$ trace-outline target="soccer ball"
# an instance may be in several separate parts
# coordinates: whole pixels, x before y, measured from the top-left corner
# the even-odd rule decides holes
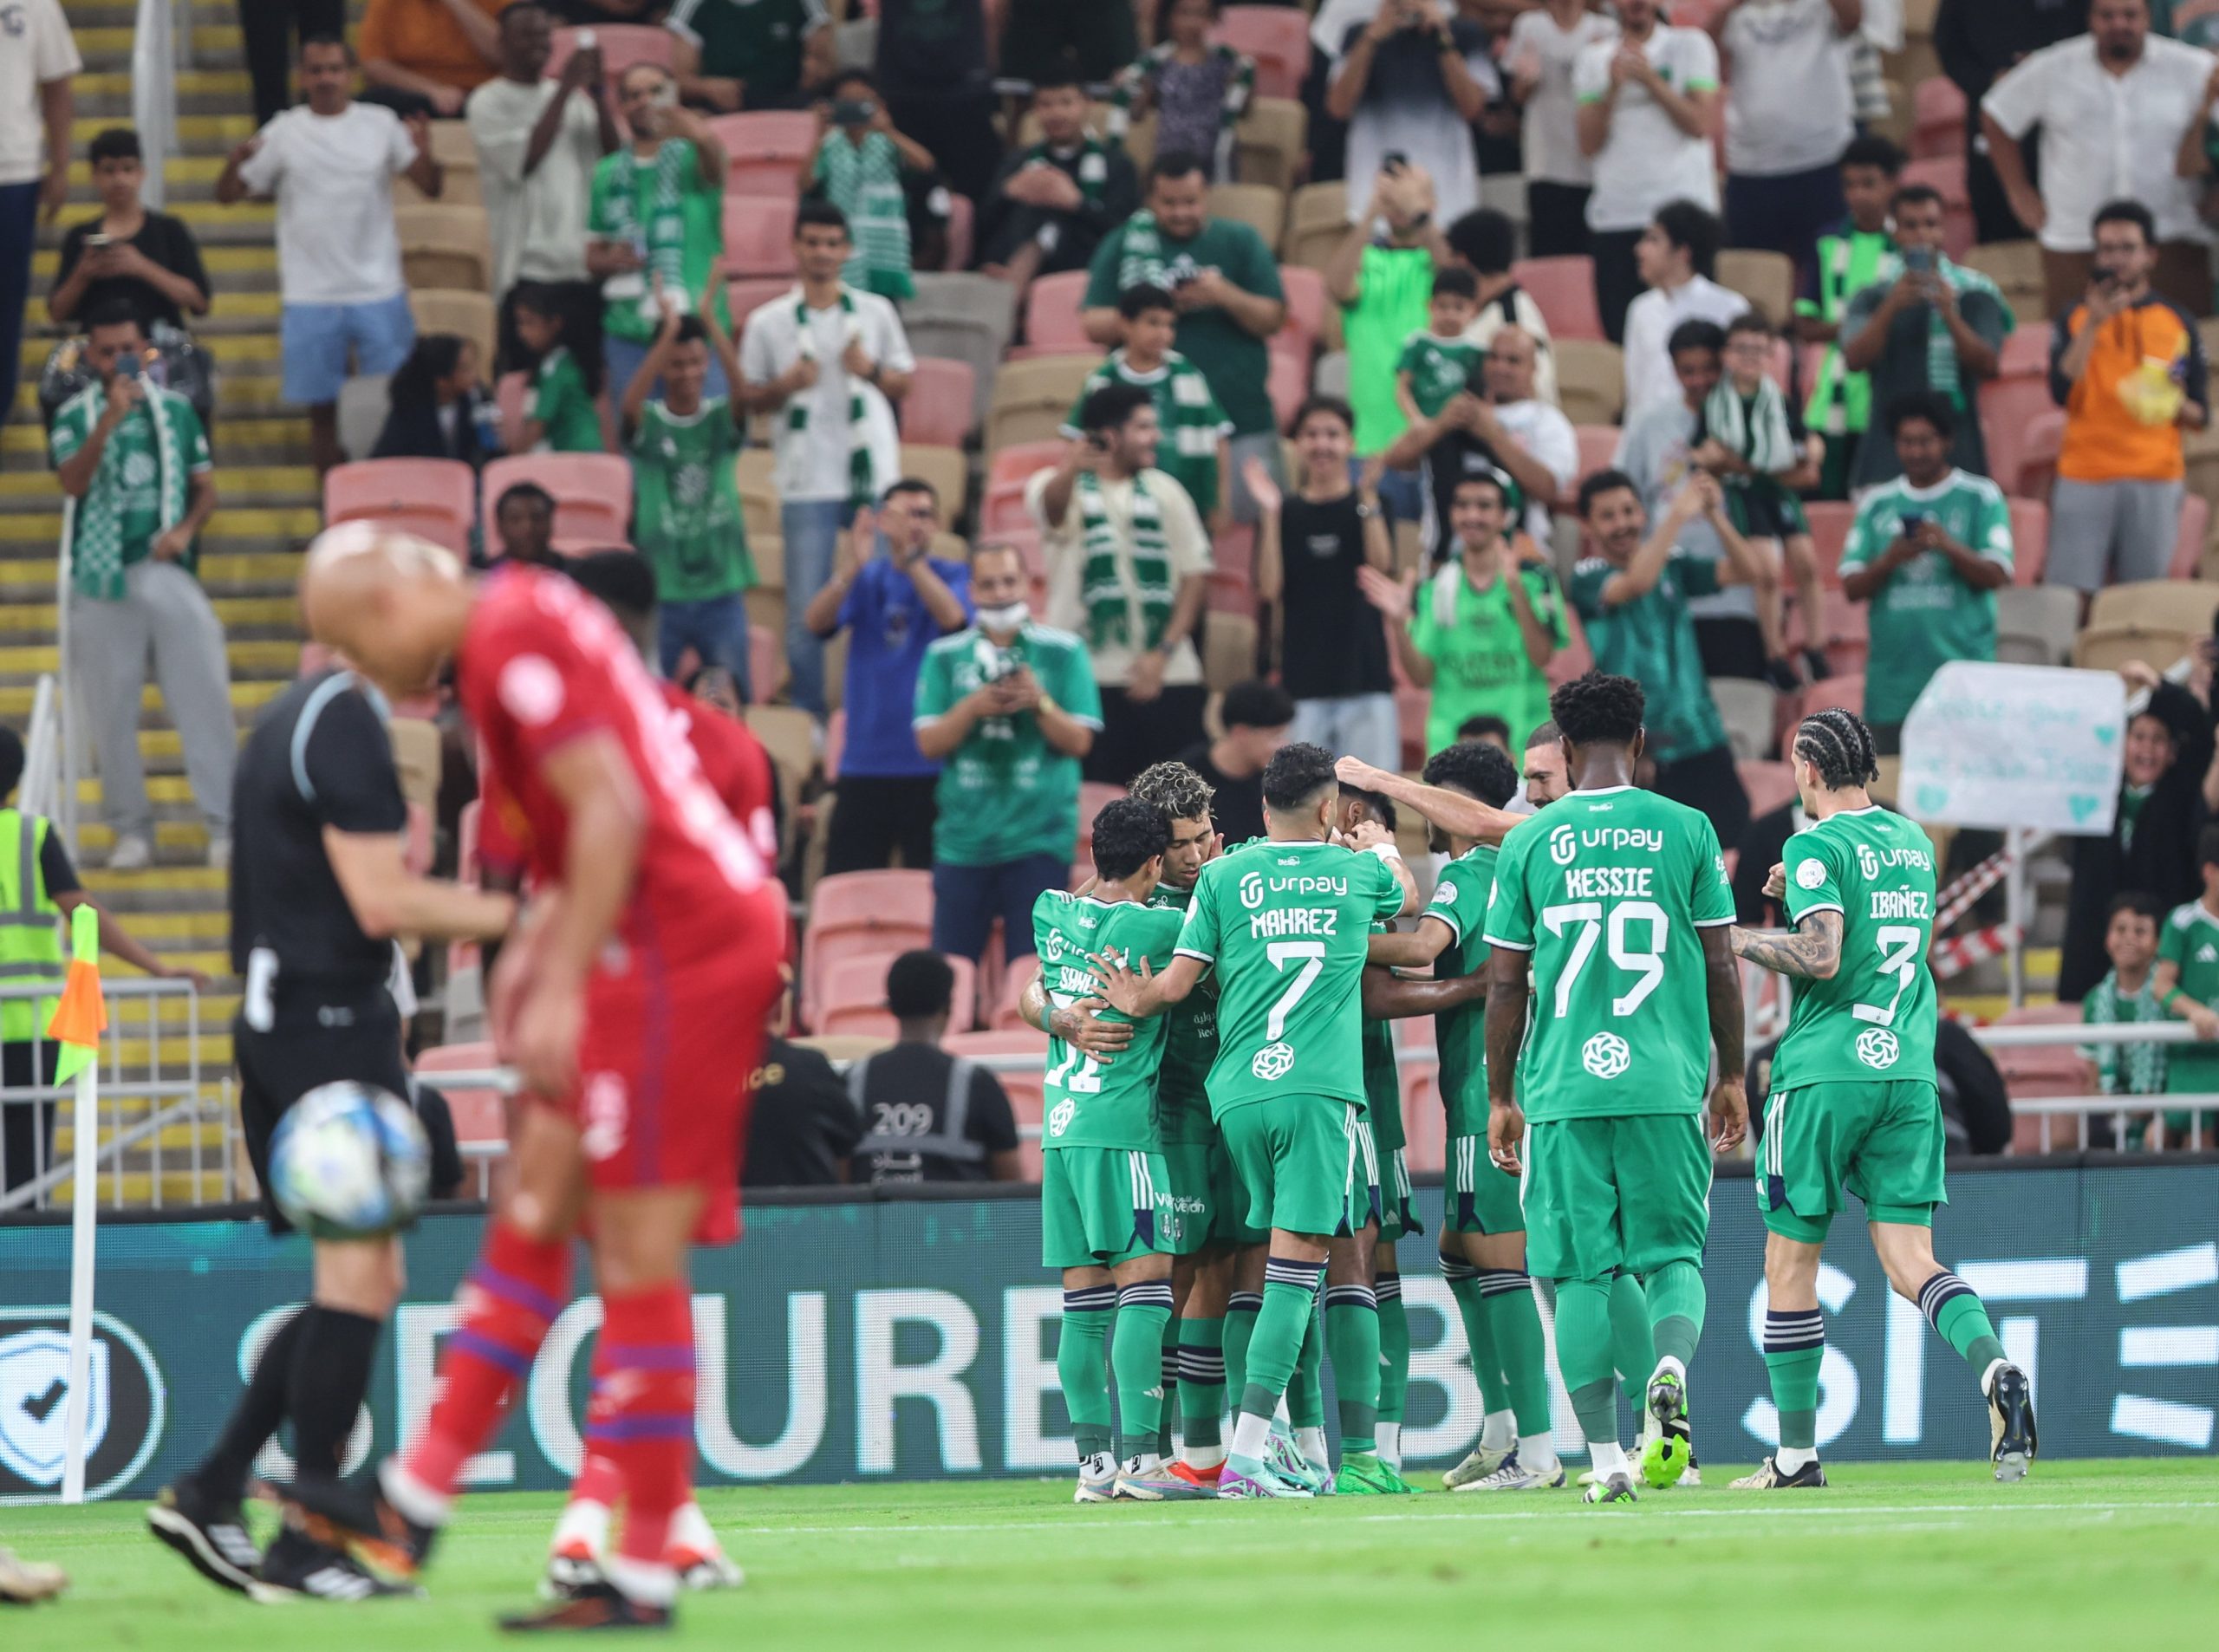
[[[270,1151],[271,1193],[281,1212],[294,1224],[318,1239],[369,1238],[402,1226],[414,1216],[427,1195],[430,1144],[411,1106],[386,1090],[355,1081],[339,1081],[311,1089],[283,1115]]]

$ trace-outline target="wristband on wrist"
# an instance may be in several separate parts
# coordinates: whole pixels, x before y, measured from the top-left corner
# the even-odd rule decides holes
[[[1402,862],[1403,858],[1398,847],[1392,842],[1370,845],[1365,851],[1386,861]]]

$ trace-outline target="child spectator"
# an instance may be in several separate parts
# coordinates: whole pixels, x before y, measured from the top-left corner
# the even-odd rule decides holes
[[[1782,555],[1796,591],[1812,680],[1829,675],[1824,654],[1828,640],[1815,543],[1794,489],[1812,480],[1815,467],[1800,421],[1768,371],[1777,336],[1768,320],[1749,310],[1728,324],[1721,379],[1703,401],[1693,455],[1695,463],[1721,478],[1728,515],[1742,535],[1777,561]],[[1777,597],[1759,612],[1774,685],[1786,691],[1797,684],[1795,666],[1787,660],[1781,613]]]
[[[477,470],[502,450],[498,411],[479,380],[480,364],[475,344],[453,335],[434,334],[419,337],[407,358],[390,379],[388,412],[371,452],[372,459],[413,458],[456,459]]]
[[[712,348],[723,366],[726,383],[739,383],[734,345],[705,296],[698,314],[681,314],[667,305],[654,343],[624,393],[621,420],[634,468],[634,543],[654,569],[660,611],[659,650],[662,674],[675,678],[682,656],[690,649],[702,665],[724,667],[745,698],[750,682],[750,632],[743,594],[755,581],[736,484],[735,459],[743,444],[745,414],[739,397],[705,393]],[[715,291],[726,278],[720,254],[711,265],[709,291]],[[664,394],[658,400],[649,394],[660,377]]]
[[[1231,526],[1230,435],[1233,428],[1199,368],[1172,347],[1179,317],[1175,297],[1164,289],[1142,285],[1121,294],[1117,309],[1123,320],[1125,342],[1085,380],[1060,433],[1069,439],[1080,435],[1080,412],[1094,393],[1113,383],[1147,389],[1155,404],[1162,436],[1155,465],[1184,486],[1211,533],[1221,533]]]
[[[2110,905],[2105,948],[2113,966],[2081,1002],[2083,1024],[2108,1025],[2161,1023],[2170,1018],[2156,989],[2154,967],[2164,914],[2161,903],[2149,894],[2129,891],[2115,896]],[[2094,1092],[2116,1096],[2157,1096],[2166,1090],[2167,1046],[2160,1042],[2084,1045],[2080,1052],[2089,1067],[2087,1082]],[[2127,1141],[2138,1147],[2146,1133],[2149,1121],[2138,1116],[2128,1122]]]
[[[1411,335],[1396,368],[1397,400],[1405,420],[1411,425],[1437,418],[1448,401],[1471,387],[1474,373],[1484,359],[1484,352],[1464,337],[1477,306],[1477,277],[1467,269],[1451,267],[1438,270],[1434,276],[1427,332]]]
[[[936,162],[929,153],[896,131],[869,75],[850,69],[832,81],[830,103],[818,106],[822,138],[804,172],[804,190],[842,209],[851,229],[855,248],[843,276],[849,284],[895,301],[913,297],[915,294],[908,187],[913,179],[934,173]]]
[[[1108,129],[1112,140],[1123,140],[1132,120],[1153,108],[1158,120],[1154,146],[1156,153],[1186,152],[1200,156],[1212,181],[1231,181],[1234,127],[1247,112],[1253,93],[1256,68],[1253,59],[1209,37],[1220,14],[1219,0],[1161,0],[1155,32],[1158,42],[1118,75],[1113,86]]]
[[[2200,899],[2182,905],[2169,914],[2159,944],[2154,991],[2169,1016],[2190,1022],[2201,1043],[2176,1046],[2168,1053],[2164,1089],[2167,1095],[2197,1095],[2219,1090],[2219,1016],[2212,1007],[2219,997],[2219,824],[2206,824],[2198,836],[2197,856],[2203,888]],[[2168,1112],[2151,1126],[2148,1137],[2154,1148],[2172,1135],[2188,1140],[2192,1121],[2188,1111]],[[2201,1126],[2208,1145],[2215,1115],[2204,1114]]]
[[[601,452],[608,451],[609,415],[596,315],[581,315],[563,302],[560,289],[531,282],[518,287],[513,303],[517,338],[534,359],[520,452]],[[571,349],[573,332],[595,334]]]

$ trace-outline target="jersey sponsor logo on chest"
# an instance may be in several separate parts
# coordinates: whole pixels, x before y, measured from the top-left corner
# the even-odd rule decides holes
[[[1866,878],[1877,877],[1884,868],[1909,867],[1931,871],[1932,864],[1930,855],[1924,849],[1910,847],[1893,847],[1878,850],[1869,845],[1860,844],[1855,847],[1860,870]]]
[[[1244,873],[1239,883],[1240,902],[1253,911],[1262,907],[1268,894],[1323,895],[1346,898],[1350,887],[1345,878],[1309,875],[1268,877],[1259,870]]]
[[[1558,865],[1569,867],[1581,849],[1625,850],[1662,855],[1665,847],[1663,832],[1652,829],[1617,827],[1578,827],[1565,822],[1552,828],[1548,836],[1551,857]]]

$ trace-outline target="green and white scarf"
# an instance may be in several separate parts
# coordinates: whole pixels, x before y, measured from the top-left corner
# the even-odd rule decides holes
[[[1168,289],[1171,289],[1160,230],[1152,212],[1142,209],[1128,220],[1123,230],[1118,274],[1118,289],[1121,294],[1143,285]]]
[[[1205,375],[1190,360],[1175,350],[1167,352],[1162,366],[1155,373],[1143,374],[1130,367],[1122,346],[1086,377],[1067,424],[1076,431],[1085,401],[1096,392],[1116,383],[1147,389],[1155,397],[1164,439],[1181,464],[1207,462],[1214,468],[1219,439],[1226,422]]]
[[[1754,397],[1746,402],[1729,378],[1723,377],[1706,399],[1702,413],[1706,433],[1745,461],[1757,473],[1768,476],[1793,467],[1799,457],[1791,431],[1784,394],[1768,375],[1760,380]]]
[[[73,589],[83,596],[120,602],[125,595],[126,547],[120,446],[111,439],[85,495],[66,504]],[[178,524],[187,512],[190,496],[190,445],[182,420],[191,408],[185,399],[148,383],[140,410],[153,424],[159,501],[158,535]],[[106,411],[107,399],[103,385],[94,381],[62,409],[59,417],[82,417],[87,432],[97,425]]]
[[[1161,641],[1174,608],[1169,551],[1160,511],[1139,473],[1131,479],[1130,546],[1127,546],[1109,517],[1106,497],[1096,476],[1081,471],[1075,488],[1083,530],[1083,568],[1082,596],[1087,608],[1090,646],[1096,648],[1120,645],[1143,650],[1155,648]],[[1128,551],[1133,585],[1142,612],[1142,634],[1137,641],[1131,636],[1129,593],[1120,573],[1120,550]]]
[[[608,278],[602,290],[608,300],[638,299],[644,314],[652,302],[653,278],[660,275],[667,299],[690,309],[692,300],[684,266],[687,237],[684,207],[685,179],[699,165],[693,143],[684,140],[665,140],[647,166],[644,178],[635,153],[630,187],[610,192],[608,238],[645,248],[643,269]],[[649,315],[649,321],[660,323],[660,315]]]
[[[1928,387],[1949,395],[1961,411],[1968,406],[1958,361],[1957,347],[1940,311],[1929,306]],[[1983,272],[1957,265],[1938,252],[1934,273],[1948,283],[1961,301],[1968,294],[1979,293],[1993,298],[2002,311],[2006,335],[2015,330],[2015,317],[1997,284]],[[1903,277],[1906,267],[1899,252],[1884,255],[1874,272],[1874,284],[1890,288]]]
[[[849,504],[859,509],[876,504],[876,492],[863,380],[850,374],[848,377],[847,435],[849,455]],[[822,362],[817,351],[806,297],[797,300],[795,319],[800,356],[823,367],[838,365],[837,358],[830,364]],[[842,350],[860,335],[853,293],[843,284],[838,296],[843,335]],[[788,405],[786,419],[789,430],[799,436],[808,432],[810,418],[809,398],[806,393],[795,396]]]
[[[899,150],[886,133],[868,131],[860,145],[849,141],[843,131],[829,133],[818,152],[816,170],[827,199],[841,209],[849,220],[856,249],[842,273],[849,283],[893,300],[914,297],[907,198],[902,182]]]

